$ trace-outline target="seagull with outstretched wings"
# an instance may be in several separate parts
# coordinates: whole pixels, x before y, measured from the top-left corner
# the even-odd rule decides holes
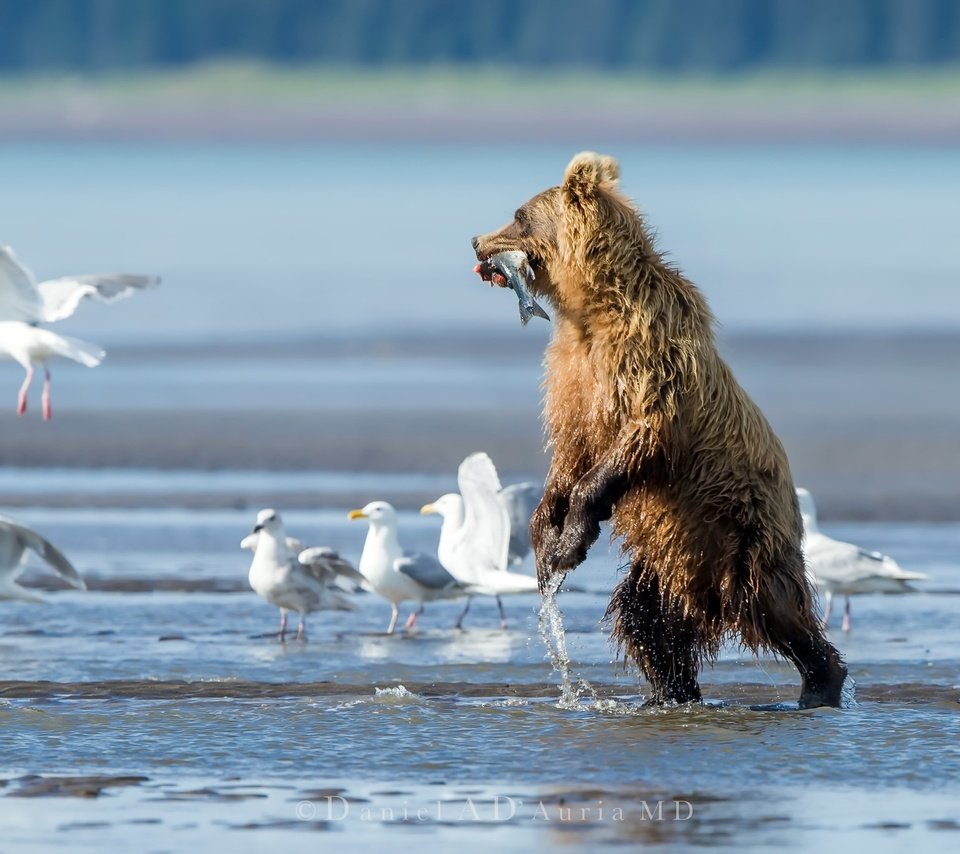
[[[24,368],[26,376],[18,395],[17,413],[22,416],[27,410],[27,395],[37,366],[43,366],[45,380],[42,399],[43,416],[46,421],[52,417],[49,360],[58,357],[67,358],[89,367],[97,367],[106,353],[97,345],[54,332],[39,325],[59,321],[72,316],[82,301],[89,298],[104,302],[112,302],[160,283],[159,277],[139,274],[115,273],[71,276],[38,282],[32,272],[18,260],[11,246],[0,246],[0,355],[12,358]]]

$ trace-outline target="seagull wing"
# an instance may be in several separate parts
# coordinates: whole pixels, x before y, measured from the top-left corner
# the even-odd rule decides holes
[[[440,563],[435,557],[422,553],[407,552],[401,557],[396,559],[394,566],[397,571],[405,575],[430,592],[437,592],[460,589],[461,585]]]
[[[872,575],[879,578],[888,579],[895,582],[922,581],[929,578],[926,574],[918,572],[904,570],[892,557],[875,551],[871,552],[860,549],[859,554],[860,564],[873,569]]]
[[[35,278],[30,270],[19,262],[11,247],[0,246],[0,320],[25,322],[30,323],[42,320],[43,304],[37,287]]]
[[[50,322],[64,319],[72,315],[83,299],[89,297],[105,302],[112,302],[131,295],[136,292],[157,286],[160,282],[159,277],[139,274],[115,273],[106,273],[65,277],[41,282],[37,287],[42,304],[42,314],[39,319]]]
[[[860,548],[852,544],[836,540],[817,532],[808,532],[804,541],[804,553],[808,567],[819,584],[851,584],[869,574],[881,565],[881,561],[872,559]]]
[[[808,532],[804,544],[804,552],[808,567],[819,585],[838,592],[862,593],[904,590],[909,589],[904,583],[910,580],[923,580],[927,577],[920,573],[913,573],[903,570],[893,558],[878,552],[869,552],[853,544],[837,540],[817,532]]]
[[[497,595],[531,593],[539,593],[539,584],[535,577],[522,574],[518,572],[493,570],[479,575],[471,584],[471,592],[479,592],[488,595]]]
[[[287,548],[292,555],[297,555],[304,550],[304,543],[297,538],[289,536],[285,538],[285,543]]]
[[[18,531],[18,524],[7,517],[0,515],[0,587],[13,583],[22,570],[23,557],[26,548],[26,544]]]
[[[259,543],[260,536],[259,532],[253,532],[244,537],[240,543],[240,548],[255,552]],[[292,537],[286,537],[285,542],[286,546],[290,553],[296,555],[304,550],[304,544],[299,539]]]
[[[0,517],[0,521],[8,531],[18,538],[26,547],[33,551],[47,563],[56,573],[73,586],[80,589],[86,589],[86,584],[66,557],[40,534],[6,517]]]
[[[543,494],[543,487],[537,484],[529,482],[507,486],[499,492],[499,499],[507,514],[509,522],[509,548],[508,559],[511,564],[521,563],[530,551],[531,545],[529,528],[531,518]]]
[[[464,521],[461,546],[480,572],[491,568],[501,570],[506,568],[508,560],[510,535],[510,521],[506,510],[500,500],[501,484],[494,464],[486,453],[480,452],[468,456],[460,465],[458,471],[458,487],[464,502]]]
[[[340,579],[348,580],[356,586],[362,587],[366,580],[346,559],[340,556],[338,552],[328,547],[313,547],[300,550],[298,556],[298,560],[305,572],[327,586],[336,585]]]

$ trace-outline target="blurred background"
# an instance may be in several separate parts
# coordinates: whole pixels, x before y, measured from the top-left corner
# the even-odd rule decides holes
[[[960,519],[960,406],[955,367],[960,361],[960,3],[955,0],[550,0],[0,0],[0,236],[40,278],[119,269],[162,274],[163,288],[113,306],[87,305],[61,327],[107,346],[109,358],[98,370],[54,364],[54,422],[13,413],[20,367],[0,362],[0,504],[150,502],[210,506],[290,502],[309,507],[375,497],[371,482],[332,474],[449,475],[465,453],[486,447],[508,479],[543,476],[548,462],[540,430],[540,360],[550,327],[538,321],[521,331],[513,298],[476,280],[469,238],[503,224],[523,200],[558,181],[572,153],[589,147],[617,155],[624,186],[658,232],[661,246],[704,290],[717,316],[721,348],[786,442],[798,481],[816,491],[826,517]]]

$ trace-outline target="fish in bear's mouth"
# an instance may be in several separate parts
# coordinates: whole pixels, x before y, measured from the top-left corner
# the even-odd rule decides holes
[[[505,277],[496,270],[489,257],[478,262],[474,268],[474,272],[478,274],[483,281],[492,283],[503,287],[507,286]]]
[[[473,269],[483,280],[499,286],[512,288],[517,295],[521,324],[526,326],[531,316],[537,316],[549,321],[549,316],[539,305],[530,293],[528,287],[535,277],[531,262],[523,251],[504,251],[490,256],[482,260]]]
[[[488,282],[504,288],[511,287],[506,277],[497,267],[493,259],[505,253],[496,253],[480,259],[478,263],[474,266],[474,271],[480,276],[483,281]],[[531,270],[535,273],[539,266],[539,259],[534,256],[524,253],[521,254],[525,254],[527,264]]]

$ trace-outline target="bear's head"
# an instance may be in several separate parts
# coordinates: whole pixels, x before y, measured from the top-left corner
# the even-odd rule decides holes
[[[517,209],[512,220],[497,231],[474,237],[471,242],[480,263],[502,251],[524,251],[535,276],[531,289],[538,295],[549,299],[560,308],[577,300],[572,290],[583,287],[583,266],[597,235],[606,230],[619,219],[636,219],[636,213],[616,189],[619,176],[619,166],[613,157],[583,151],[574,157],[567,167],[562,184],[537,194]]]

